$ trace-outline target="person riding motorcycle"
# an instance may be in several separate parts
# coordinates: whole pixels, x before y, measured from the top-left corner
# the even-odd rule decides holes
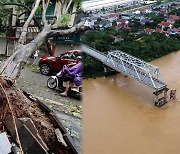
[[[74,66],[70,67],[69,67],[66,65],[65,64],[63,68],[57,75],[58,78],[62,78],[62,80],[66,82],[66,88],[64,92],[59,95],[63,96],[67,96],[67,94],[71,84],[73,84],[76,86],[71,90],[78,91],[79,86],[81,85],[82,79],[83,65],[81,61],[82,57],[80,56],[77,57],[77,62]]]

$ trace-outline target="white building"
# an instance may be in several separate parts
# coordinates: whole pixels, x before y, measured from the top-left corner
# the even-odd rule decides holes
[[[90,28],[93,28],[94,26],[95,21],[90,19],[87,19],[84,24],[86,26]]]
[[[86,1],[82,2],[82,9],[85,11],[94,10],[99,9],[99,10],[103,8],[113,9],[113,8],[117,6],[126,4],[128,5],[132,5],[132,2],[136,2],[135,1],[139,2],[139,0],[89,0],[91,1]]]

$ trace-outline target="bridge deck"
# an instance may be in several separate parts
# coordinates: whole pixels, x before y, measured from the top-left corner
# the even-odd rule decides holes
[[[97,59],[102,62],[105,62],[107,58],[107,55],[106,55],[101,52],[99,52],[99,51],[92,48],[88,46],[84,45],[82,45],[82,51],[87,54]]]
[[[92,48],[85,45],[83,45],[82,48],[83,52],[97,59],[102,62],[109,67],[128,76],[130,76],[134,78],[144,84],[149,86],[157,91],[167,87],[167,85],[163,80],[161,76],[160,72],[158,68],[150,64],[136,58],[120,51],[112,52],[107,55],[104,54]]]

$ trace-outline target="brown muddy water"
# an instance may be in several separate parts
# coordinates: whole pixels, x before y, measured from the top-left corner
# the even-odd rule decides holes
[[[84,89],[85,93],[83,106],[84,110],[83,138],[84,150],[85,154],[180,154],[180,51],[170,54],[154,61],[152,63],[160,68],[162,74],[164,79],[167,83],[169,88],[177,90],[177,99],[169,101],[170,102],[161,108],[154,107],[155,96],[151,93],[154,92],[148,87],[129,77],[126,77],[121,74],[115,76],[84,80]]]

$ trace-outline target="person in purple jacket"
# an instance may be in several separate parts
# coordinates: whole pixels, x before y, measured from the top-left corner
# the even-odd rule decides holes
[[[64,65],[63,69],[57,74],[57,77],[63,78],[63,79],[66,83],[66,88],[64,92],[59,95],[63,96],[67,96],[67,93],[70,87],[71,83],[75,83],[74,84],[76,87],[73,89],[72,90],[78,91],[79,86],[81,85],[82,79],[83,65],[81,61],[82,57],[80,56],[77,57],[78,62],[77,64],[69,68],[68,66]]]

